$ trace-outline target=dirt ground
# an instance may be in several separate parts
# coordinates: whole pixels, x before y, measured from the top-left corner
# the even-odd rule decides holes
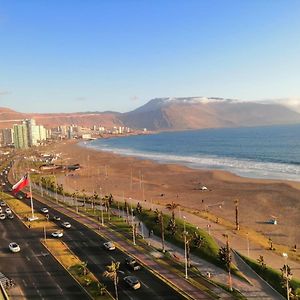
[[[235,200],[239,199],[239,207],[240,225],[249,227],[270,237],[276,243],[293,246],[300,243],[300,203],[299,199],[300,191],[300,182],[295,182],[272,180],[266,180],[243,178],[224,171],[200,170],[173,164],[161,164],[147,160],[121,156],[110,153],[85,148],[73,142],[63,142],[51,146],[51,153],[61,153],[62,159],[56,163],[70,164],[80,163],[81,169],[67,174],[61,173],[58,177],[58,182],[63,183],[66,190],[84,190],[90,193],[94,191],[102,195],[111,193],[115,196],[137,199],[160,204],[167,204],[173,201],[183,207],[195,210],[207,210],[234,223],[235,219]],[[273,216],[277,217],[278,225],[267,223]],[[209,190],[201,190],[201,186],[206,186]]]

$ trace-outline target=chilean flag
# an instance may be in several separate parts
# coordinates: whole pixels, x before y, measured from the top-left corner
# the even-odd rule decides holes
[[[29,181],[28,174],[24,175],[14,186],[13,184],[12,190],[12,194],[14,194],[14,195],[19,191],[25,187],[29,184]]]

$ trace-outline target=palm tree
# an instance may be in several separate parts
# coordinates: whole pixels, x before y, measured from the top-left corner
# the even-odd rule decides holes
[[[178,204],[177,204],[172,201],[172,203],[166,204],[166,208],[172,212],[172,216],[170,220],[167,228],[172,233],[170,234],[175,235],[177,227],[176,225],[175,216],[175,209],[180,205]]]
[[[116,262],[112,261],[111,264],[112,265],[107,265],[106,268],[107,270],[103,273],[103,277],[104,276],[110,279],[114,282],[115,292],[115,296],[116,300],[118,300],[118,286],[117,288],[118,282],[118,271],[120,266],[120,262]]]
[[[204,239],[196,232],[195,231],[191,241],[193,247],[198,248],[199,248],[203,245]]]

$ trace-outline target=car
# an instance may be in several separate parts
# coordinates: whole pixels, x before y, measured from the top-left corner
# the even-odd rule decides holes
[[[6,203],[3,201],[1,201],[0,204],[0,206],[6,206]]]
[[[6,214],[11,214],[12,213],[10,208],[6,208],[5,211]]]
[[[132,288],[135,290],[140,288],[141,286],[141,284],[139,280],[134,276],[126,276],[125,278],[124,276],[124,281]]]
[[[9,248],[11,252],[16,253],[20,251],[20,247],[16,242],[12,242],[9,244]]]
[[[59,216],[55,216],[54,215],[53,220],[58,221],[62,220],[61,219]]]
[[[0,216],[0,220],[4,220],[6,217],[4,213],[1,213]]]
[[[7,218],[12,219],[14,218],[14,216],[11,212],[10,214],[7,214]]]
[[[50,212],[48,210],[48,208],[44,208],[46,207],[43,208],[40,210],[41,212],[46,214],[46,213]]]
[[[4,212],[2,211],[2,207],[0,207],[0,213]]]
[[[55,231],[57,232],[53,232],[52,235],[51,233],[52,237],[59,238],[63,237],[63,232],[59,231]]]
[[[141,267],[134,258],[129,257],[125,259],[125,263],[127,267],[128,267],[134,271],[142,269],[141,268]]]
[[[62,227],[67,228],[71,228],[71,224],[68,222],[64,222],[60,225],[62,225]]]
[[[109,241],[110,242],[106,242],[103,244],[104,248],[110,251],[117,249],[116,248],[115,244],[113,242]]]

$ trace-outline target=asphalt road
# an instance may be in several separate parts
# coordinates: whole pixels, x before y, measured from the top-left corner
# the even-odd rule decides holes
[[[0,271],[9,278],[13,279],[22,290],[24,295],[28,299],[89,299],[86,294],[73,279],[56,261],[44,248],[39,241],[41,235],[33,230],[28,230],[17,217],[13,219],[0,220],[0,230],[1,234],[0,243]],[[17,242],[22,250],[18,253],[11,253],[8,246],[11,241]]]
[[[35,200],[34,202],[34,206],[37,211],[44,207],[48,207],[50,219],[55,215],[60,216],[62,221],[53,221],[59,226],[63,221],[67,221],[71,223],[73,227],[64,230],[63,240],[76,255],[83,261],[88,262],[88,267],[97,277],[102,282],[106,285],[110,292],[114,295],[114,287],[112,281],[106,278],[102,275],[106,269],[105,267],[113,261],[121,262],[119,277],[119,299],[147,299],[151,300],[156,299],[184,299],[184,297],[168,285],[154,275],[145,268],[137,271],[132,271],[128,269],[124,262],[128,255],[117,249],[113,251],[108,251],[103,248],[103,243],[107,241],[90,229],[81,223],[57,211],[50,207]],[[138,290],[134,290],[127,286],[123,280],[123,278],[128,275],[134,275],[140,280],[142,287]],[[50,237],[51,233],[49,231],[48,236]],[[29,200],[26,200],[29,205]]]
[[[33,230],[28,230],[19,219],[15,215],[14,219],[10,219],[0,220],[0,271],[7,277],[13,280],[18,287],[17,292],[23,295],[13,293],[13,299],[19,298],[36,299],[90,299],[85,292],[60,264],[50,255],[40,242],[41,234]],[[8,246],[11,241],[17,242],[22,250],[18,253],[11,253]],[[1,178],[1,186],[5,188],[2,184],[3,178]]]

